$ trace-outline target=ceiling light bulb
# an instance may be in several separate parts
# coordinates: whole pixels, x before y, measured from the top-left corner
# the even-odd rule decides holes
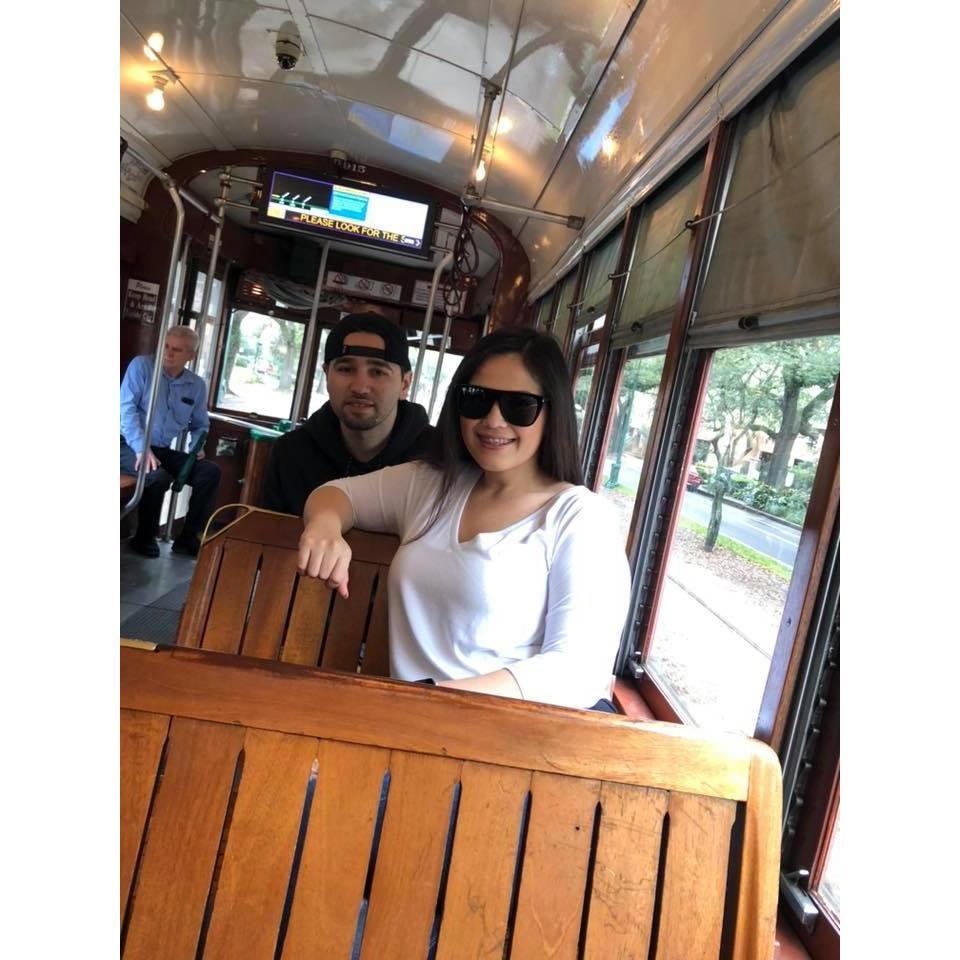
[[[611,158],[619,151],[619,145],[616,139],[612,135],[608,135],[603,138],[601,145],[601,150],[605,157]]]
[[[478,182],[482,181],[486,175],[486,170],[485,161],[481,159],[476,169],[475,174],[475,180]]]
[[[163,88],[157,87],[147,95],[146,100],[148,107],[155,111],[160,111],[164,109],[165,104]]]
[[[513,121],[507,116],[501,116],[497,123],[496,130],[497,134],[507,134],[513,129]]]
[[[149,60],[154,61],[158,60],[157,54],[161,53],[164,43],[164,38],[162,34],[158,32],[154,32],[148,37],[147,42],[143,48],[144,54]]]

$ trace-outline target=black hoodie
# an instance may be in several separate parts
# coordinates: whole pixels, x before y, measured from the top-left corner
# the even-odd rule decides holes
[[[282,437],[275,442],[267,468],[261,497],[262,505],[268,509],[289,514],[302,515],[306,499],[315,488],[330,480],[369,473],[384,467],[412,461],[421,456],[434,429],[429,423],[426,411],[421,405],[400,399],[393,429],[383,450],[370,461],[362,462],[353,458],[343,442],[340,422],[327,402],[300,427]]]

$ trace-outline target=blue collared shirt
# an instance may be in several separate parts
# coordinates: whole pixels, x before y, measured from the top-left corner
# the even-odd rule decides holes
[[[185,368],[177,378],[170,378],[162,369],[158,386],[157,405],[152,426],[150,446],[168,447],[183,429],[189,429],[191,445],[200,431],[208,430],[207,391],[204,380]],[[148,355],[134,357],[127,368],[120,389],[120,431],[128,445],[139,455],[144,450],[144,434],[153,368],[153,357]]]

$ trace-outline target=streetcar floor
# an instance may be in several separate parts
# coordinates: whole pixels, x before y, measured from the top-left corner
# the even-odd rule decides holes
[[[194,558],[171,553],[171,544],[160,541],[160,557],[147,559],[134,552],[128,544],[122,544],[120,550],[120,632],[123,637],[166,643],[174,643],[181,610],[186,599],[196,562]]]

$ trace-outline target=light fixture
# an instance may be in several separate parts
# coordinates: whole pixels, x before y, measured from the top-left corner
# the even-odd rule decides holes
[[[616,155],[619,149],[619,144],[616,138],[609,134],[603,138],[601,145],[601,151],[605,157],[610,158]]]
[[[160,111],[164,109],[165,104],[164,93],[164,89],[169,79],[162,74],[153,74],[154,88],[146,97],[146,102],[149,108],[155,111]]]
[[[150,61],[157,61],[158,57],[157,54],[161,53],[164,42],[164,38],[162,34],[158,32],[154,32],[148,37],[147,42],[143,48],[144,53]]]
[[[513,127],[513,123],[510,117],[501,115],[496,126],[496,131],[497,135],[509,133]]]
[[[486,177],[486,168],[485,161],[482,157],[476,168],[474,174],[474,182],[480,182]]]

